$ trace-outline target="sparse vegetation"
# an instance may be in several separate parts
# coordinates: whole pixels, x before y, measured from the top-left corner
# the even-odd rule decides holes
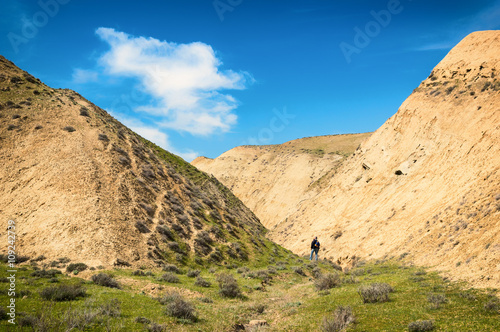
[[[448,302],[448,301],[445,295],[441,294],[429,294],[428,297],[428,302],[430,303],[430,307],[433,309],[439,309],[443,303],[444,304]]]
[[[161,282],[162,281],[164,281],[170,283],[180,283],[180,279],[174,274],[170,272],[168,272],[164,274],[160,277]]]
[[[194,284],[197,286],[204,287],[210,287],[211,285],[212,284],[200,276],[197,276]]]
[[[393,292],[393,288],[389,284],[385,283],[374,283],[367,286],[362,286],[358,289],[358,293],[362,299],[363,303],[368,303],[385,302],[389,301],[389,293]]]
[[[81,272],[87,269],[88,267],[86,264],[82,263],[72,263],[68,265],[66,269],[67,272],[74,273],[75,271],[80,272]]]
[[[170,293],[163,297],[161,301],[162,304],[166,305],[166,311],[165,309],[166,314],[172,317],[183,319],[195,322],[198,318],[195,310],[192,304],[184,300],[180,294],[176,293]]]
[[[446,282],[434,272],[421,273],[425,270],[382,261],[364,263],[347,274],[336,270],[327,262],[312,263],[304,261],[303,271],[323,271],[319,275],[338,274],[343,282],[337,286],[320,292],[310,280],[295,273],[288,262],[297,263],[297,256],[287,255],[285,259],[273,263],[284,269],[277,269],[271,283],[262,288],[263,277],[270,276],[267,259],[264,265],[231,266],[235,274],[223,272],[227,277],[220,277],[220,271],[226,270],[226,266],[207,265],[190,270],[198,274],[194,280],[186,275],[172,275],[180,279],[181,283],[166,284],[158,279],[147,278],[147,282],[156,290],[178,288],[180,294],[198,294],[181,296],[184,302],[196,302],[195,320],[188,319],[189,315],[167,314],[167,307],[176,301],[169,297],[172,291],[155,301],[144,287],[146,266],[135,271],[116,267],[113,272],[115,281],[124,281],[121,289],[101,287],[97,282],[90,283],[76,276],[71,278],[57,273],[58,284],[53,285],[50,278],[30,276],[35,272],[48,276],[52,273],[34,271],[30,265],[25,271],[18,270],[19,282],[24,292],[19,297],[26,296],[17,303],[19,311],[16,320],[23,329],[44,328],[56,331],[62,326],[76,330],[112,329],[121,325],[121,329],[130,331],[145,330],[158,323],[170,330],[230,330],[238,323],[245,324],[239,319],[254,319],[255,315],[270,322],[270,329],[297,331],[308,331],[312,328],[334,331],[338,323],[350,322],[347,329],[357,331],[409,330],[424,331],[422,323],[415,322],[419,317],[408,312],[417,313],[423,319],[432,319],[440,323],[434,330],[467,331],[496,331],[500,329],[497,298],[482,290],[462,289],[459,284]],[[378,305],[365,304],[356,294],[360,285],[344,281],[351,277],[366,285],[389,283],[398,289],[390,301]],[[71,300],[57,301],[57,307],[51,307],[51,300],[44,300],[39,294],[40,290],[61,285],[85,289],[85,295]],[[450,301],[439,310],[431,309],[426,294],[443,294]],[[334,310],[333,303],[337,306],[350,307],[352,316],[345,310]],[[413,283],[409,277],[425,277],[425,282]],[[183,305],[172,305],[171,312],[182,312]],[[287,319],[272,321],[277,314],[283,315]],[[156,275],[162,276],[161,268],[154,268]],[[210,282],[215,279],[219,287],[211,287]],[[0,300],[8,298],[7,293],[0,293]],[[6,326],[7,320],[0,322],[0,329]],[[364,270],[355,277],[352,272]],[[246,274],[252,274],[254,278],[248,278]],[[137,294],[142,290],[146,290],[145,294]],[[353,325],[354,312],[357,319]],[[325,316],[325,310],[332,313]],[[222,295],[227,291],[231,296]],[[380,315],[382,308],[386,314]],[[222,289],[219,283],[223,278]],[[285,298],[278,294],[287,294]],[[272,247],[267,250],[272,253]]]
[[[324,317],[320,326],[320,331],[325,332],[337,332],[344,331],[351,324],[355,322],[355,317],[352,311],[351,307],[347,306],[348,307],[339,306],[334,312],[332,316],[328,317],[328,316]]]
[[[67,126],[62,129],[64,130],[71,133],[72,132],[76,131],[77,130],[73,127],[71,126]]]
[[[341,285],[341,279],[338,273],[329,273],[327,274],[323,274],[318,277],[314,283],[316,288],[317,289],[321,291],[324,290],[333,289],[331,288],[337,287]]]
[[[40,297],[45,300],[58,301],[72,301],[82,297],[86,296],[86,290],[82,286],[78,285],[58,285],[60,286],[49,287],[45,288],[40,291]]]
[[[118,282],[110,275],[105,273],[98,273],[100,274],[92,275],[91,280],[97,285],[98,285],[111,288],[120,288],[120,286]]]
[[[425,332],[434,330],[435,326],[434,327],[434,322],[431,320],[417,320],[419,321],[411,322],[408,326],[408,328],[409,332]]]
[[[219,292],[222,296],[230,298],[242,297],[242,293],[236,280],[232,275],[224,273],[218,274],[216,279],[218,283],[219,287]]]

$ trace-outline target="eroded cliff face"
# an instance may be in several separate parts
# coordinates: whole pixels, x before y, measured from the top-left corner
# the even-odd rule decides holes
[[[296,211],[297,205],[308,198],[314,197],[326,183],[325,177],[333,175],[340,164],[371,134],[354,134],[350,135],[336,135],[305,138],[292,141],[279,145],[257,146],[239,146],[214,159],[200,157],[194,160],[191,164],[202,170],[213,175],[236,194],[259,218],[266,228],[272,229]]]
[[[6,225],[9,218],[16,222],[16,253],[34,258],[43,255],[46,263],[64,257],[93,266],[118,264],[127,265],[160,265],[170,261],[179,264],[216,262],[239,260],[247,261],[262,256],[262,246],[274,247],[264,236],[266,231],[252,212],[224,186],[178,157],[165,151],[131,131],[104,111],[71,90],[52,89],[0,56],[0,197],[0,218]],[[0,235],[6,235],[6,227],[2,227]]]
[[[325,176],[320,191],[295,204],[295,212],[269,223],[271,239],[300,254],[307,253],[310,240],[317,235],[322,243],[321,254],[348,266],[356,258],[402,257],[417,264],[432,266],[454,278],[467,279],[477,286],[500,286],[500,55],[500,31],[485,31],[471,34],[458,44],[436,67],[428,78],[422,82],[387,122],[372,135],[364,141],[354,154],[341,163],[336,171]]]

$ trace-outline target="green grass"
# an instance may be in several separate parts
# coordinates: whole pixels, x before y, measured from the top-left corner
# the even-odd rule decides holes
[[[401,266],[394,262],[369,263],[362,267],[366,273],[352,273],[357,283],[344,283],[327,291],[320,292],[315,288],[312,270],[316,265],[291,254],[280,260],[289,262],[284,270],[277,270],[270,281],[263,284],[262,279],[247,277],[264,268],[255,266],[247,272],[218,266],[211,274],[208,269],[201,270],[200,276],[212,284],[208,288],[195,285],[195,279],[184,274],[177,274],[180,283],[170,283],[159,280],[164,271],[153,269],[153,276],[133,276],[133,269],[116,269],[102,272],[113,274],[120,284],[122,289],[102,287],[77,276],[57,275],[60,281],[56,283],[47,278],[30,277],[32,270],[18,271],[16,284],[17,290],[27,294],[24,298],[18,297],[16,301],[17,322],[22,314],[33,315],[45,313],[52,325],[50,331],[57,331],[54,324],[61,321],[69,309],[79,311],[85,308],[97,308],[110,303],[119,303],[120,313],[117,317],[101,314],[85,329],[89,331],[144,331],[146,325],[136,322],[136,317],[144,317],[155,323],[164,324],[171,331],[227,331],[237,324],[244,324],[253,319],[265,319],[269,324],[268,331],[307,331],[318,329],[324,316],[330,315],[340,306],[350,306],[356,318],[356,323],[349,326],[348,331],[407,331],[409,323],[419,320],[433,320],[437,331],[500,331],[500,316],[498,312],[484,310],[484,305],[493,297],[485,290],[467,289],[465,284],[447,282],[433,271],[422,275],[417,268]],[[170,317],[165,313],[166,307],[154,298],[177,291],[184,299],[193,305],[199,318],[196,322]],[[45,301],[40,296],[38,292],[44,288],[64,284],[82,284],[88,295],[73,301],[59,302]],[[387,303],[363,303],[358,293],[359,286],[385,282],[394,288]],[[216,278],[220,272],[229,273],[235,277],[243,293],[243,297],[229,298],[221,296]],[[435,310],[428,300],[430,294],[443,294],[448,301]],[[323,274],[336,272],[328,263],[320,262],[318,266]],[[291,270],[295,266],[301,266],[307,275],[301,276]],[[0,302],[5,305],[10,297],[3,291],[0,295]],[[1,331],[11,325],[4,319],[0,324]],[[30,331],[29,327],[21,328],[11,330]],[[89,279],[91,274],[99,271],[85,272]],[[420,274],[416,280],[415,273]]]

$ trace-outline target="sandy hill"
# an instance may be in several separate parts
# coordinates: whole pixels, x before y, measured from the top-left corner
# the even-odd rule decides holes
[[[200,157],[191,162],[194,166],[214,176],[235,193],[258,217],[265,226],[270,229],[274,228],[278,222],[284,220],[291,214],[295,212],[298,204],[307,198],[315,195],[323,183],[326,176],[333,174],[342,161],[349,155],[353,153],[362,141],[371,134],[352,134],[350,135],[333,135],[298,139],[278,145],[256,146],[239,146],[214,159]]]
[[[104,111],[70,90],[52,89],[0,56],[0,204],[1,236],[6,240],[7,221],[12,218],[16,223],[16,253],[34,258],[43,255],[46,262],[64,257],[93,266],[114,264],[151,265],[168,261],[190,264],[218,263],[257,258],[265,247],[275,247],[264,235],[266,231],[252,212],[226,188],[215,179],[197,170],[180,158],[165,151],[139,136],[121,124]],[[2,253],[6,254],[7,246],[2,246]]]
[[[335,173],[328,175],[318,194],[307,196],[294,207],[295,213],[289,214],[290,206],[286,205],[288,218],[283,219],[281,213],[277,219],[266,223],[276,225],[270,232],[271,238],[297,253],[306,254],[313,235],[319,235],[323,248],[321,254],[346,265],[359,257],[378,258],[388,256],[404,257],[418,264],[432,266],[455,278],[464,278],[479,286],[500,287],[500,31],[485,31],[471,34],[462,41],[437,65],[428,78],[421,83],[388,121],[365,141],[356,151],[339,166]],[[261,177],[277,176],[281,169],[263,168]],[[233,150],[233,161],[226,164],[227,169],[234,169],[239,158]],[[256,205],[246,201],[257,188],[249,188],[243,199],[250,206]],[[291,186],[285,185],[280,194],[285,197],[290,193]],[[302,172],[310,172],[315,167],[309,165]]]

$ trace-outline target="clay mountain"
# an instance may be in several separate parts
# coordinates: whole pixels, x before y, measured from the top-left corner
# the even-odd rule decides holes
[[[7,240],[7,220],[15,220],[16,250],[19,260],[30,258],[40,260],[44,263],[62,261],[84,262],[90,266],[109,265],[155,266],[170,262],[184,264],[227,264],[233,261],[247,261],[261,258],[264,248],[283,251],[265,237],[266,230],[252,212],[226,188],[214,178],[199,171],[180,158],[167,152],[128,129],[104,111],[73,91],[48,87],[34,77],[0,56],[0,218],[6,227],[1,227],[0,235]]]
[[[433,268],[452,278],[465,279],[479,287],[500,287],[500,31],[483,31],[469,35],[450,51],[385,124],[371,135],[334,136],[303,139],[276,146],[238,147],[213,160],[199,157],[193,164],[216,177],[250,207],[270,230],[268,237],[299,254],[308,254],[311,238],[317,234],[322,244],[321,255],[347,267],[359,258],[377,258],[393,257]]]

